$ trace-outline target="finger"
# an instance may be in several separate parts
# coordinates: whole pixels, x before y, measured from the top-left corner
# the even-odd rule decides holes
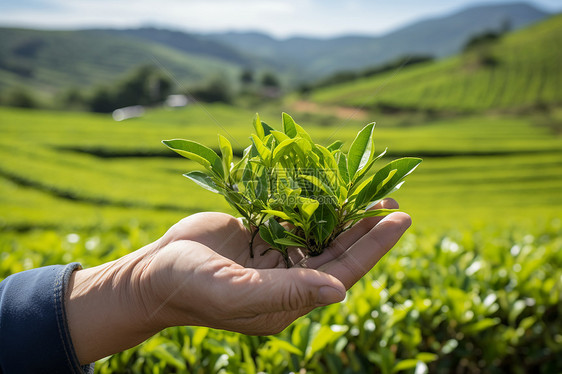
[[[388,215],[366,233],[358,240],[345,252],[335,259],[321,266],[318,270],[332,275],[341,281],[345,286],[347,290],[369,271],[396,243],[411,224],[411,218],[405,213],[398,212]]]
[[[227,297],[233,305],[238,305],[239,310],[248,317],[268,313],[283,312],[308,311],[313,308],[341,301],[345,296],[346,289],[338,279],[328,274],[310,269],[292,268],[290,269],[245,269],[241,275],[247,282],[234,282],[240,286],[236,290],[231,289]]]
[[[333,260],[341,255],[352,245],[369,231],[385,217],[382,216],[365,218],[360,221],[354,226],[337,237],[331,245],[319,256],[309,258],[297,265],[298,266],[313,268],[317,268]],[[383,200],[370,209],[398,209],[399,205],[394,199],[388,198]]]

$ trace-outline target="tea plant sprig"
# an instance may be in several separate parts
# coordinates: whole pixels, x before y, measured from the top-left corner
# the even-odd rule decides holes
[[[365,217],[388,215],[394,209],[371,209],[379,201],[402,186],[403,179],[421,163],[421,159],[408,157],[394,160],[373,174],[368,173],[376,161],[383,157],[387,150],[376,156],[374,141],[375,123],[367,124],[357,135],[347,153],[342,150],[343,142],[337,141],[326,147],[314,143],[309,134],[287,114],[283,112],[282,119],[283,131],[276,130],[260,120],[257,114],[253,122],[255,133],[250,136],[251,143],[244,151],[241,159],[234,163],[233,150],[227,138],[219,134],[220,156],[210,148],[193,141],[180,139],[164,140],[164,144],[179,154],[202,165],[206,171],[191,171],[184,175],[200,186],[212,192],[223,195],[227,201],[243,218],[245,226],[253,233],[249,245],[250,254],[253,258],[253,241],[257,234],[275,250],[280,252],[287,266],[290,266],[288,251],[290,247],[301,247],[309,257],[321,254],[338,235]]]

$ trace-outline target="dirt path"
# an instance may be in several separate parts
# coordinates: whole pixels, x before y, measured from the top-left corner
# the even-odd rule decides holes
[[[344,120],[351,119],[360,120],[364,120],[368,119],[369,115],[368,111],[359,108],[347,107],[331,105],[322,105],[312,102],[300,100],[295,102],[291,105],[293,111],[300,112],[316,114],[328,114]]]

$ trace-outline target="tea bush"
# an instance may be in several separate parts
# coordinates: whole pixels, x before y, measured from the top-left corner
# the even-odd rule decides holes
[[[298,320],[279,335],[268,337],[254,337],[200,327],[176,327],[165,330],[139,346],[99,361],[96,366],[97,373],[168,373],[179,372],[202,373],[284,373],[295,372],[320,373],[423,372],[426,368],[431,372],[558,372],[562,366],[562,221],[555,219],[543,225],[525,227],[513,226],[507,229],[490,226],[462,231],[412,231],[365,277],[351,289],[343,302],[316,310]],[[137,225],[127,225],[110,230],[60,234],[46,230],[27,233],[5,233],[0,239],[0,277],[32,267],[77,260],[88,266],[111,260],[145,244],[151,235]]]

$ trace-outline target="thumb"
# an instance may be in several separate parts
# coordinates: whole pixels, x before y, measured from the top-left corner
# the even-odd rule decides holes
[[[269,269],[257,270],[259,277],[258,287],[254,289],[255,294],[259,298],[254,302],[261,304],[262,312],[296,311],[306,309],[302,315],[314,308],[342,301],[345,297],[346,293],[346,289],[342,282],[333,276],[313,269],[295,268],[290,269]]]

